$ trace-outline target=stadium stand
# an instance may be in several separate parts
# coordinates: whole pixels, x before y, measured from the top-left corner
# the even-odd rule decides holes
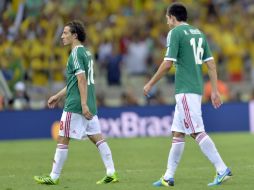
[[[147,75],[153,73],[161,62],[164,54],[165,39],[168,31],[165,16],[165,9],[170,2],[165,0],[154,1],[150,0],[95,0],[91,1],[67,0],[1,0],[0,7],[0,70],[11,91],[15,94],[15,85],[20,81],[24,83],[26,92],[29,96],[29,102],[27,108],[40,109],[45,107],[47,98],[65,85],[64,71],[69,49],[62,47],[60,38],[64,23],[74,19],[82,20],[85,24],[88,38],[86,44],[91,50],[95,56],[96,62],[96,80],[99,105],[108,106],[118,106],[123,104],[123,97],[129,96],[137,105],[143,105],[148,103],[142,94],[143,86]],[[194,23],[206,33],[217,63],[219,77],[225,84],[229,92],[225,101],[247,101],[251,99],[254,86],[254,36],[253,32],[254,24],[254,4],[252,0],[244,0],[238,1],[226,0],[222,1],[216,0],[183,0],[190,11],[189,22]],[[164,99],[157,102],[164,103],[174,103],[174,87],[172,82],[174,77],[174,70],[173,68],[156,89]],[[2,87],[0,90],[5,103],[5,109],[12,109],[8,102],[14,102],[4,95]],[[204,66],[204,77],[207,78],[207,71]],[[117,73],[117,77],[111,75]]]

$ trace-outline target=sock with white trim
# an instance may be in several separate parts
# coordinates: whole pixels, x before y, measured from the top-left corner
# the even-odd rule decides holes
[[[214,166],[219,174],[222,174],[227,168],[227,167],[223,161],[218,151],[217,150],[215,145],[211,138],[204,132],[202,132],[196,136],[196,141],[199,145],[202,151],[205,155],[210,161]]]
[[[96,145],[99,151],[103,162],[106,169],[106,172],[108,176],[112,176],[115,172],[114,163],[113,164],[112,154],[110,149],[106,141],[105,140],[101,140],[96,143]]]
[[[68,145],[61,144],[57,144],[57,146],[55,154],[53,163],[52,170],[50,174],[50,177],[54,180],[58,179],[60,176],[64,163],[67,158],[68,152]]]
[[[173,136],[172,145],[169,154],[168,158],[167,169],[164,175],[164,179],[167,180],[170,178],[173,178],[176,170],[179,163],[184,150],[185,142],[184,138],[174,137]]]

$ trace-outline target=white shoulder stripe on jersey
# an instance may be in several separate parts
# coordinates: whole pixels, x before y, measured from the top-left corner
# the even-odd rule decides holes
[[[75,67],[76,69],[80,68],[79,62],[78,61],[77,54],[78,46],[75,50],[75,63],[74,61]]]
[[[77,57],[77,51],[78,47],[75,47],[72,52],[73,60],[75,69],[76,69],[80,68]]]
[[[164,57],[164,60],[167,60],[176,62],[178,60],[174,58]]]
[[[75,47],[72,51],[71,55],[72,53],[72,55],[74,67],[76,68],[75,63],[75,56],[76,58],[75,52],[77,47]]]
[[[215,59],[212,57],[208,57],[210,58],[206,58],[206,59],[202,61],[204,62]]]
[[[166,46],[168,47],[170,45],[171,37],[172,30],[170,30],[167,37],[167,42]]]
[[[74,74],[77,75],[81,73],[85,73],[85,71],[83,70],[79,70]]]

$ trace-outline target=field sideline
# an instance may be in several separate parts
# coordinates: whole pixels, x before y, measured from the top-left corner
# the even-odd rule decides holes
[[[120,179],[120,183],[96,186],[95,182],[104,176],[104,167],[97,150],[93,144],[87,141],[73,141],[70,145],[69,155],[63,170],[59,186],[54,186],[38,185],[33,180],[33,175],[48,174],[51,169],[52,161],[55,150],[56,142],[52,140],[5,141],[0,142],[0,190],[64,190],[108,190],[153,190],[158,189],[151,185],[153,181],[158,179],[165,171],[168,153],[171,142],[170,138],[163,137],[159,138],[145,138],[123,139],[108,139],[113,155],[115,163]],[[225,133],[223,134],[212,134],[211,136],[225,161],[232,170],[234,176],[231,180],[219,187],[207,187],[207,183],[211,182],[215,174],[214,168],[202,154],[195,142],[188,136],[183,156],[175,177],[175,190],[204,190],[208,189],[225,190],[250,190],[254,189],[254,164],[253,160],[254,156],[254,135],[247,133]],[[159,188],[163,190],[168,188]]]

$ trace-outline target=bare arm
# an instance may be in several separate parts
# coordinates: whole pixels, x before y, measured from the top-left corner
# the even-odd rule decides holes
[[[66,95],[66,91],[67,87],[65,87],[55,95],[59,96],[61,98],[65,96]]]
[[[89,120],[92,119],[93,115],[91,114],[87,105],[87,81],[84,73],[79,73],[81,74],[76,75],[78,80],[78,86],[80,94],[81,99],[82,113],[85,117],[85,118]]]
[[[144,89],[144,95],[147,96],[149,95],[149,92],[154,85],[168,72],[171,67],[173,62],[168,60],[164,60],[161,64],[158,70],[157,71],[147,84],[145,85],[143,91]]]
[[[214,107],[215,108],[219,108],[221,106],[222,102],[217,86],[217,75],[216,66],[214,60],[210,60],[206,62],[208,69],[208,73],[210,80],[212,89],[211,96],[211,100]]]
[[[61,99],[63,97],[66,95],[66,87],[65,87],[56,94],[50,97],[48,101],[48,107],[50,108],[54,108]]]

